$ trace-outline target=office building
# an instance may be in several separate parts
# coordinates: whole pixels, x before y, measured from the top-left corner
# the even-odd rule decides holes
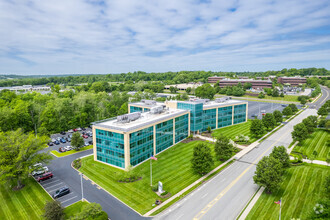
[[[301,84],[301,85],[306,83],[306,78],[300,77],[296,76],[298,77],[278,77],[278,83],[285,84],[290,84],[292,86],[297,86]]]
[[[243,101],[233,100],[226,98],[221,98],[214,101],[203,99],[194,99],[190,101],[169,101],[161,103],[150,100],[145,100],[135,103],[129,103],[129,114],[119,116],[115,119],[97,122],[93,124],[94,160],[126,170],[129,166],[136,166],[144,161],[176,144],[189,136],[191,133],[196,134],[206,131],[208,127],[215,129],[240,123],[245,122],[247,118],[248,103]]]
[[[241,83],[242,87],[245,83],[251,83],[252,88],[255,89],[272,88],[272,81],[268,79],[269,80],[258,80],[242,78],[240,79],[232,79],[221,77],[209,77],[208,80],[209,83],[215,83],[219,81],[219,85],[220,87],[235,86],[239,84],[237,83]]]

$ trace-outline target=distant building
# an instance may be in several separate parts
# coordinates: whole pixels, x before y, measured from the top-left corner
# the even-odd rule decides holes
[[[278,83],[283,84],[290,84],[292,86],[298,86],[300,84],[305,84],[306,82],[306,78],[301,77],[297,76],[295,77],[278,77]]]
[[[217,83],[217,81],[227,78],[223,76],[214,76],[212,77],[208,77],[208,83],[215,84],[213,83]]]
[[[181,84],[165,85],[164,88],[166,89],[170,89],[170,87],[174,87],[178,89],[178,90],[182,90],[184,91],[189,87],[193,89],[194,89],[204,84],[202,82],[194,83],[190,82],[190,83]]]
[[[7,89],[11,91],[20,92],[37,91],[50,91],[51,89],[51,87],[49,86],[38,85],[34,86],[30,85],[25,85],[21,86],[5,87],[0,87],[0,91],[6,89]]]
[[[240,123],[247,122],[248,103],[244,101],[233,100],[229,98],[220,98],[213,101],[206,99],[194,99],[190,101],[168,101],[164,103],[156,102],[152,100],[145,100],[135,103],[129,103],[128,107],[130,113],[119,116],[115,119],[105,120],[99,122],[95,122],[93,126],[93,138],[94,160],[123,169],[127,169],[131,166],[135,166],[155,155],[167,149],[188,137],[192,133],[199,133],[207,130],[208,127],[215,129]]]
[[[246,83],[251,83],[253,89],[259,89],[268,88],[272,88],[272,81],[268,79],[267,80],[263,80],[245,79],[231,79],[223,77],[209,77],[208,80],[209,83],[215,83],[219,81],[219,86],[222,87],[231,86],[235,86],[239,84],[237,83],[241,83],[243,85]]]

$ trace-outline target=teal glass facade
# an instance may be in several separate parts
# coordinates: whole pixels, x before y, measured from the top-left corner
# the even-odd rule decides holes
[[[206,131],[209,126],[212,128],[210,129],[215,129],[216,127],[217,120],[216,117],[216,108],[213,109],[203,110],[203,127],[202,131]]]
[[[243,105],[235,105],[234,108],[234,124],[236,124],[241,123],[246,121],[246,104],[241,104]]]
[[[96,148],[97,160],[116,166],[123,168],[125,168],[124,149],[124,135],[122,134],[96,129]]]
[[[186,114],[185,115],[175,118],[175,143],[176,143],[188,137],[190,135],[188,134],[189,128],[189,116],[190,115]]]
[[[186,103],[178,102],[177,104],[177,108],[180,109],[190,110],[190,131],[193,132],[202,131],[203,127],[202,119],[203,111],[203,103]]]
[[[153,126],[149,127],[129,134],[130,146],[130,163],[133,167],[134,166],[140,163],[149,158],[153,155],[153,140],[154,136],[153,131]]]
[[[130,113],[137,112],[143,112],[143,108],[134,106],[130,106]]]
[[[156,126],[156,153],[158,153],[164,150],[173,145],[173,119],[154,125]]]
[[[224,127],[227,126],[232,125],[232,106],[226,106],[228,107],[224,107],[218,108],[218,128]]]

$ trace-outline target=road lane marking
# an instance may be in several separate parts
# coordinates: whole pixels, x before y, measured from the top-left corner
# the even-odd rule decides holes
[[[260,155],[258,157],[254,162],[253,160],[253,164],[249,165],[238,177],[234,180],[219,194],[206,206],[192,219],[194,220],[198,220],[202,218],[217,202],[219,200],[241,179],[243,175],[249,171],[254,164],[276,144],[280,141],[282,137],[283,137],[288,134],[286,133],[284,133],[280,138],[269,147]]]
[[[59,182],[61,183],[58,183],[54,185],[46,187],[44,187],[47,191],[48,189],[58,185],[60,185],[64,182]]]
[[[64,203],[73,199],[77,197],[78,196],[75,196],[71,198],[61,202],[62,203]]]
[[[206,194],[201,197],[203,198],[209,194],[207,192]]]

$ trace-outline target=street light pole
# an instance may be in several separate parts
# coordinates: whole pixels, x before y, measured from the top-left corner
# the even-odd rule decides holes
[[[81,201],[83,201],[83,182],[82,177],[83,179],[83,175],[84,174],[80,173],[81,177],[81,188],[82,196]]]
[[[150,186],[152,186],[152,159],[150,159],[150,178],[151,176],[150,181]]]

